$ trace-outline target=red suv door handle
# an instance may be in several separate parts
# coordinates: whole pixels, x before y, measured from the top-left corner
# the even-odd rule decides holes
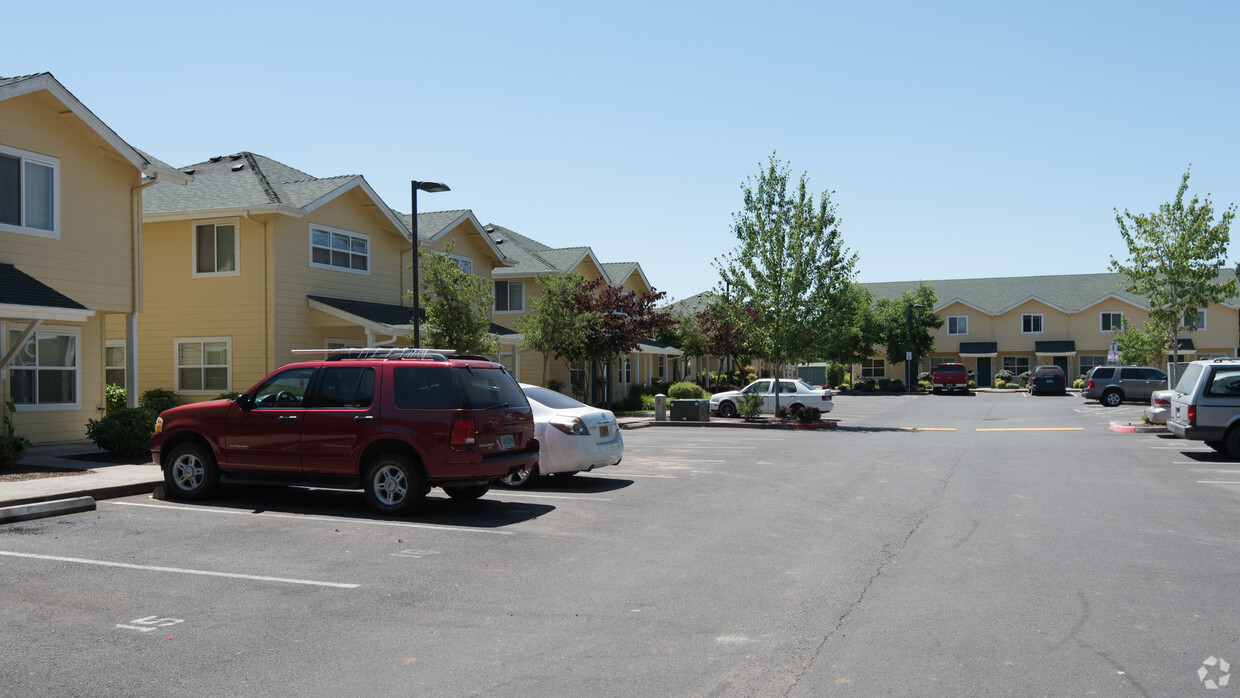
[[[298,418],[294,415],[287,415],[278,417],[278,422],[287,423],[296,422]]]
[[[357,423],[368,422],[374,422],[374,416],[372,415],[370,416],[355,416],[353,420]]]

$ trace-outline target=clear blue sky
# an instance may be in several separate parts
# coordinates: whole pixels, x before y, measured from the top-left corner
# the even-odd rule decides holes
[[[1210,194],[1217,210],[1240,199],[1240,2],[863,3],[581,2],[72,2],[10,6],[0,66],[6,77],[48,70],[126,141],[177,167],[242,150],[255,151],[320,177],[361,173],[392,208],[409,211],[409,179],[444,180],[453,191],[419,197],[421,210],[469,208],[485,223],[498,223],[553,246],[590,245],[603,262],[639,261],[653,285],[677,300],[711,288],[718,277],[710,261],[735,245],[729,224],[741,205],[740,186],[774,151],[818,191],[833,190],[846,244],[858,253],[861,282],[1105,272],[1110,256],[1126,257],[1112,209],[1149,212],[1170,199],[1190,162],[1192,192]]]

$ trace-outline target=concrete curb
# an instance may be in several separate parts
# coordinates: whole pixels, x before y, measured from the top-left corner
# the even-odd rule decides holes
[[[1120,433],[1153,433],[1165,431],[1165,427],[1161,425],[1141,425],[1143,426],[1123,424],[1118,422],[1110,422],[1108,428],[1112,431]]]
[[[0,508],[0,524],[96,510],[96,504],[95,499],[89,496],[83,496],[70,499],[63,499],[11,506]]]
[[[144,481],[120,484],[78,488],[73,488],[71,493],[93,501],[98,500],[124,497],[151,493],[158,485],[162,485],[162,478],[156,481]],[[21,497],[3,501],[7,507],[16,507],[60,500],[69,492]],[[78,477],[92,477],[86,474]]]

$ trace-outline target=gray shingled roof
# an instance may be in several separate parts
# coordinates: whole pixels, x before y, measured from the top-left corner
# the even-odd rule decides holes
[[[217,157],[179,169],[194,176],[194,180],[188,187],[160,182],[143,193],[143,209],[145,214],[281,205],[293,208],[303,208],[358,178],[355,174],[320,179],[256,153],[242,152],[231,155]]]
[[[425,241],[429,240],[465,215],[469,213],[468,209],[453,210],[426,212],[418,213],[418,239]],[[407,229],[412,229],[412,218],[410,214],[397,212],[393,209],[394,214],[398,217]]]
[[[51,74],[47,72],[41,72],[22,76],[4,77],[0,77],[0,86],[24,81],[33,78],[46,75],[50,76]]]
[[[564,274],[571,273],[584,256],[593,251],[587,246],[553,248],[499,225],[489,224],[485,227],[491,237],[514,263],[510,268],[493,270],[493,277],[527,277],[548,274]],[[602,272],[612,281],[606,265],[600,264]]]

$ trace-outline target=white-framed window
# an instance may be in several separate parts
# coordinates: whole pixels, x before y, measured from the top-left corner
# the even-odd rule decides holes
[[[1028,356],[1004,356],[1002,362],[1003,369],[1011,372],[1014,378],[1018,377],[1022,374],[1030,371],[1030,360]]]
[[[51,238],[59,238],[60,159],[6,146],[0,145],[0,230]]]
[[[1100,332],[1119,332],[1122,328],[1123,316],[1123,312],[1105,311],[1100,313]]]
[[[1043,333],[1043,316],[1040,312],[1033,314],[1022,314],[1022,334]]]
[[[1206,309],[1201,309],[1196,311],[1196,315],[1185,315],[1182,319],[1182,327],[1186,328],[1191,327],[1199,331],[1207,329],[1206,324]]]
[[[621,364],[620,371],[620,382],[624,385],[628,385],[633,382],[632,363],[631,357],[626,356],[620,359]]]
[[[668,359],[665,355],[659,355],[657,362],[657,376],[659,381],[661,382],[665,380],[666,372],[666,367]]]
[[[195,222],[193,238],[193,276],[234,276],[239,274],[237,221],[224,222]]]
[[[968,315],[959,315],[957,316],[948,316],[947,321],[948,335],[968,335]]]
[[[195,394],[217,394],[230,391],[231,382],[231,337],[186,337],[175,339],[176,379],[176,391],[180,393]]]
[[[369,236],[362,234],[315,224],[310,224],[310,266],[318,268],[330,269],[362,274],[370,274],[370,253]]]
[[[8,399],[25,410],[80,409],[80,330],[76,328],[39,330],[16,351],[9,367],[10,389]],[[9,348],[16,348],[24,329],[10,326],[6,343]]]
[[[459,255],[452,254],[448,254],[448,257],[457,263],[466,274],[472,274],[473,263],[471,258]]]
[[[524,285],[522,281],[495,281],[495,304],[494,311],[499,312],[519,312],[524,310]]]
[[[1104,353],[1097,355],[1081,355],[1079,358],[1079,374],[1088,375],[1095,367],[1107,365],[1107,357]]]
[[[884,378],[886,373],[886,360],[879,358],[875,358],[860,362],[860,374],[862,378]]]
[[[125,377],[126,373],[125,352],[125,344],[123,340],[107,340],[105,348],[105,384],[126,387]]]

